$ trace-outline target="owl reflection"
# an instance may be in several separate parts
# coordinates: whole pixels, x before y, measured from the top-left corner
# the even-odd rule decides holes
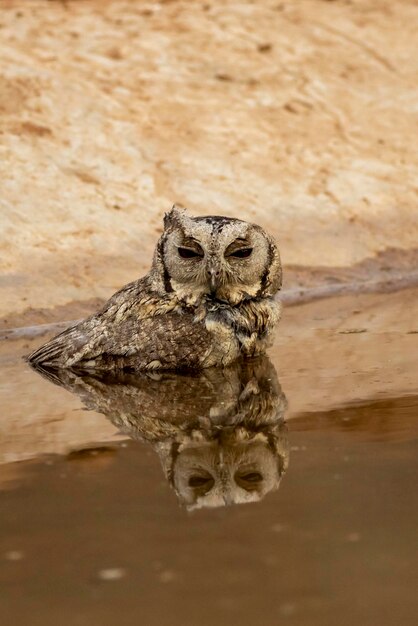
[[[285,433],[282,428],[277,431],[270,429],[270,438],[263,433],[257,437],[241,429],[223,429],[206,441],[196,442],[185,442],[172,458],[168,476],[181,502],[190,510],[196,508],[221,506],[259,501],[269,492],[277,488],[288,461],[278,449],[278,439],[283,447]]]
[[[241,357],[252,357],[263,353],[271,342],[273,330],[280,316],[280,304],[274,296],[281,287],[282,273],[279,251],[273,239],[259,226],[237,219],[218,216],[191,217],[175,206],[165,217],[163,234],[157,244],[151,269],[146,276],[122,288],[95,314],[66,330],[31,354],[27,359],[33,364],[59,368],[73,368],[79,371],[156,370],[198,370],[214,366],[227,366]]]
[[[180,502],[190,510],[259,501],[269,492],[277,488],[288,465],[289,449],[284,414],[287,404],[272,363],[265,356],[257,359],[239,361],[227,368],[207,369],[192,376],[166,372],[158,374],[109,373],[104,375],[78,375],[71,370],[40,371],[46,376],[79,396],[87,408],[100,412],[110,419],[122,434],[150,443],[159,455],[166,477],[176,493]]]

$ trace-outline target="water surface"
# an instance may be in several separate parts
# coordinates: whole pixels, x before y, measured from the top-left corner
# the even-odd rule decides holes
[[[142,623],[148,626],[262,624],[390,626],[416,624],[418,570],[417,565],[418,397],[413,391],[416,334],[403,333],[359,331],[360,325],[349,332],[291,335],[273,354],[274,364],[266,359],[222,372],[210,371],[196,377],[173,376],[80,377],[73,373],[38,375],[12,355],[3,358],[3,402],[0,478],[0,623],[28,626],[131,625]]]

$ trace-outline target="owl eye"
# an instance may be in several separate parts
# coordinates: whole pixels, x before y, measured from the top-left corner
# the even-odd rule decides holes
[[[189,487],[194,490],[196,494],[205,495],[212,489],[215,483],[214,479],[210,473],[206,472],[189,476],[188,483]]]
[[[208,475],[209,476],[197,475],[192,475],[189,479],[188,483],[190,487],[194,488],[199,487],[205,487],[211,484],[213,484],[214,481],[212,476]]]
[[[198,251],[194,249],[182,247],[178,247],[178,252],[180,256],[181,257],[185,259],[196,258],[202,258],[203,256],[203,251]]]
[[[259,484],[263,481],[263,477],[260,472],[256,471],[246,470],[248,471],[237,472],[234,477],[236,482],[239,486],[247,491],[251,491],[256,490]]]
[[[228,255],[228,256],[236,258],[245,258],[249,257],[252,253],[253,249],[251,248],[242,248],[236,250]]]
[[[255,472],[249,472],[240,476],[241,480],[251,483],[256,483],[262,481],[263,479],[262,475],[258,472],[254,471]]]

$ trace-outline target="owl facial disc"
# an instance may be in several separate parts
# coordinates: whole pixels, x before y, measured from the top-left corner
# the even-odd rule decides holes
[[[280,289],[281,283],[281,268],[279,252],[273,239],[259,226],[234,218],[219,216],[191,217],[175,205],[165,217],[164,223],[165,229],[157,248],[156,261],[160,263],[164,278],[165,289],[175,292],[180,299],[188,304],[197,304],[204,299],[235,305],[247,300],[273,296]]]

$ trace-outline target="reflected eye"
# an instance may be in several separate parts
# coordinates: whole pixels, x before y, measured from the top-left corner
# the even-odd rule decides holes
[[[194,490],[195,494],[202,496],[207,494],[213,487],[215,483],[214,478],[208,473],[203,474],[199,473],[190,476],[188,480],[188,484],[190,488]]]
[[[236,473],[234,477],[236,482],[238,486],[244,489],[249,492],[253,491],[258,490],[260,485],[263,481],[263,476],[260,472],[256,471],[242,471]]]
[[[188,483],[190,487],[202,487],[207,485],[213,482],[213,478],[209,475],[208,477],[199,475],[195,475],[190,477]]]
[[[185,259],[198,258],[202,258],[203,256],[203,251],[198,251],[194,249],[182,247],[178,247],[178,252],[180,256],[181,257]]]
[[[262,481],[263,479],[262,475],[258,472],[250,472],[240,476],[241,480],[251,483],[256,483]]]
[[[228,256],[236,258],[245,258],[249,257],[252,253],[253,249],[251,248],[241,248],[229,254]]]

